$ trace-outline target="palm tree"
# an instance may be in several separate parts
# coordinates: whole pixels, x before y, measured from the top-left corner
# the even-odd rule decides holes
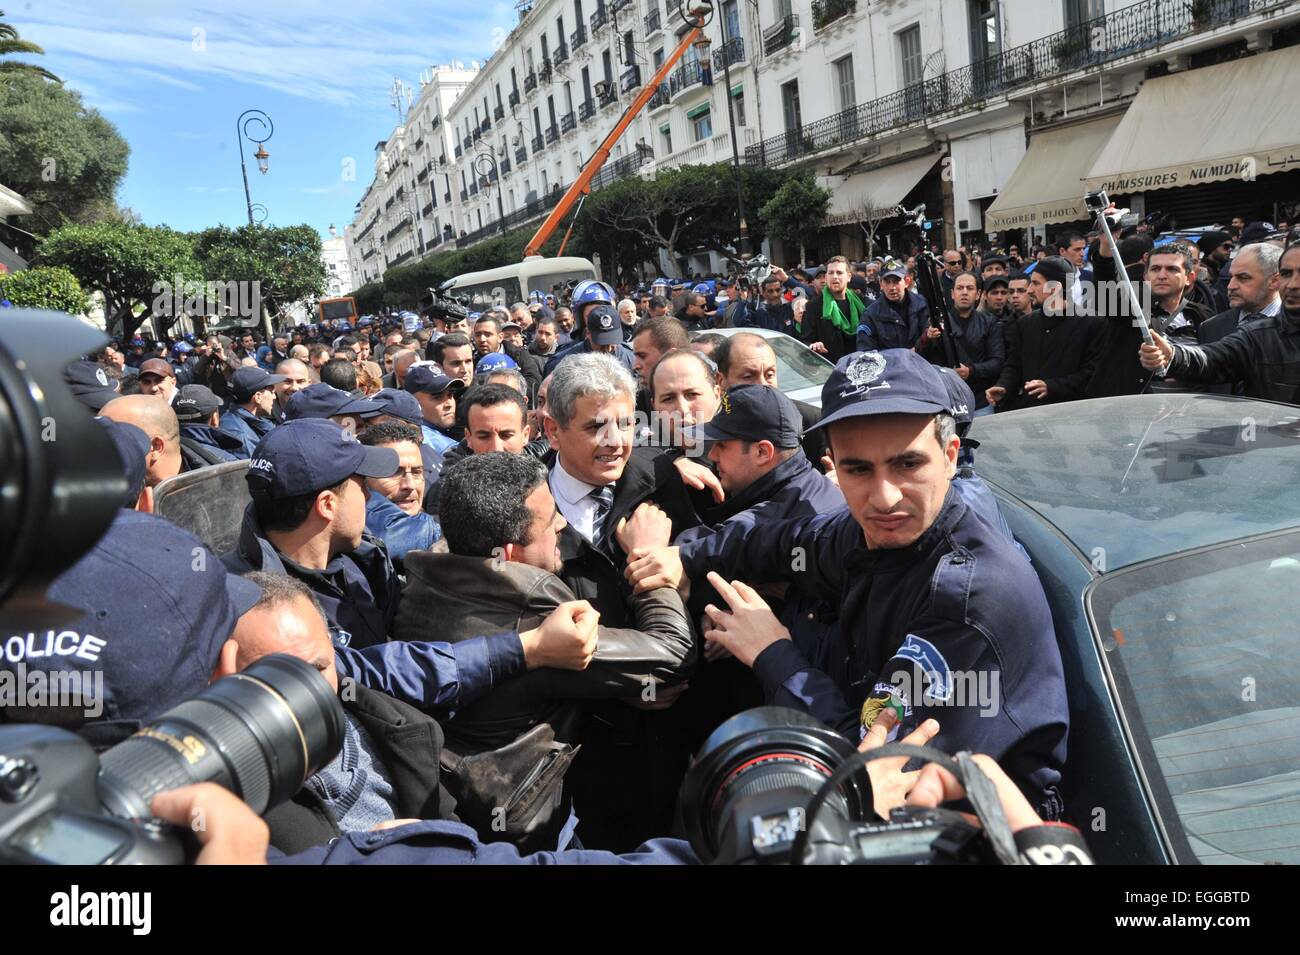
[[[24,54],[28,53],[44,55],[44,51],[39,45],[21,39],[16,28],[3,21],[4,11],[0,9],[0,57],[16,54]],[[0,61],[0,77],[7,75],[36,75],[57,83],[63,83],[60,78],[42,67],[28,63],[16,61]]]

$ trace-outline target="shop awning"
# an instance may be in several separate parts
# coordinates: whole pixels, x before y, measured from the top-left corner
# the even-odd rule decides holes
[[[999,231],[1089,218],[1083,199],[1086,188],[1082,181],[1121,121],[1121,115],[1114,115],[1044,131],[1033,136],[1027,151],[1001,191],[985,213],[985,229]]]
[[[1259,176],[1300,168],[1300,125],[1296,121],[1295,91],[1300,88],[1300,48],[1292,47],[1146,81],[1089,173],[1086,187],[1121,194],[1240,179],[1249,181]]]
[[[889,213],[901,202],[940,159],[940,153],[930,153],[854,176],[835,188],[827,220],[828,225],[848,224],[875,217],[881,213]]]

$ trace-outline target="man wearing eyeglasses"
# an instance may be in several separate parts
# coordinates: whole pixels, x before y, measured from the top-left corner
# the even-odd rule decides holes
[[[368,446],[390,448],[397,453],[399,465],[395,473],[387,477],[367,477],[366,529],[384,542],[396,569],[401,573],[405,554],[412,550],[424,550],[443,537],[439,523],[422,509],[426,485],[421,447],[421,435],[418,427],[398,421],[390,421],[368,427],[360,436],[361,443]]]

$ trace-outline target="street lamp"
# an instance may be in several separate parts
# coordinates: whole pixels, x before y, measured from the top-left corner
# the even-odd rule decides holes
[[[499,177],[498,166],[495,156],[490,153],[477,153],[472,160],[472,168],[477,176],[496,183],[498,212],[501,234],[504,238],[506,232],[506,226],[503,207],[502,190]]]
[[[735,119],[731,93],[730,64],[730,45],[736,38],[728,37],[725,17],[722,25],[724,41],[720,47],[724,73],[724,98],[726,102],[733,156],[733,170],[736,187],[739,221],[739,250],[742,260],[749,259],[751,250],[745,207]],[[700,24],[694,19],[687,20],[693,25],[700,25],[701,36],[694,44],[702,70],[707,68],[712,43],[702,29],[712,18],[712,5],[704,4],[708,9],[697,9],[689,15],[684,6],[678,9],[685,20],[689,17],[699,18]]]
[[[251,142],[258,144],[258,149],[254,156],[257,161],[260,172],[264,174],[268,172],[270,155],[263,144],[273,135],[274,126],[268,115],[261,110],[251,109],[241,114],[237,120],[237,137],[241,161],[241,170],[246,197],[249,226],[255,225],[254,209],[249,188],[243,142],[245,137]],[[257,135],[250,131],[250,127],[257,123],[258,132],[264,131],[265,135]],[[263,221],[266,216],[265,207],[260,207]]]

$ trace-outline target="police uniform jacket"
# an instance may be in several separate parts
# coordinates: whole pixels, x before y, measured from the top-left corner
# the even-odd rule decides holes
[[[388,641],[400,596],[400,582],[383,544],[366,530],[362,542],[354,551],[336,556],[323,571],[308,569],[282,557],[265,536],[251,503],[245,511],[239,540],[235,548],[221,557],[230,572],[240,574],[258,570],[287,574],[300,580],[313,591],[326,617],[334,644],[362,648]]]
[[[241,458],[251,458],[261,440],[275,425],[271,419],[259,417],[236,405],[233,405],[221,413],[219,430],[239,440],[240,448],[235,453]]]
[[[868,306],[859,324],[856,340],[856,350],[863,351],[897,348],[914,348],[921,340],[929,325],[929,306],[922,296],[909,289],[905,294],[905,315],[900,313],[883,295]]]
[[[900,739],[927,718],[937,718],[942,730],[933,743],[940,750],[985,753],[998,760],[1045,818],[1056,819],[1062,809],[1058,787],[1066,753],[1068,713],[1061,659],[1047,602],[1035,573],[1002,531],[970,508],[956,491],[950,489],[932,526],[911,547],[867,550],[861,527],[849,512],[732,528],[681,548],[684,571],[694,581],[710,570],[756,583],[786,579],[840,607],[839,645],[825,651],[828,670],[815,669],[792,641],[777,641],[759,655],[753,666],[770,703],[803,710],[856,740],[861,733],[863,703],[903,677],[912,688],[897,735]],[[981,686],[992,692],[985,707],[972,691]]]

